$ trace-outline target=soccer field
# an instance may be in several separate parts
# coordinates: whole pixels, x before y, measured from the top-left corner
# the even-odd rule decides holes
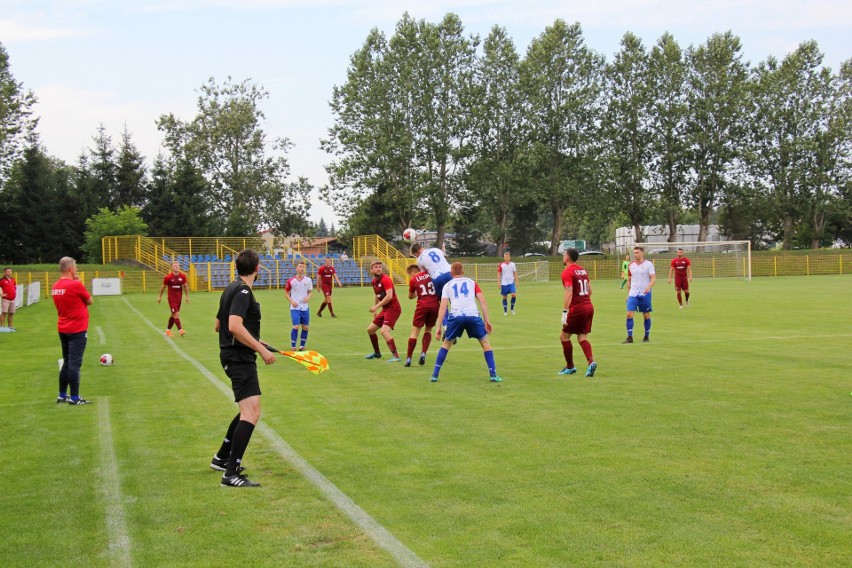
[[[341,289],[334,293],[336,319],[312,317],[308,347],[327,356],[332,370],[316,377],[285,358],[260,370],[263,417],[245,456],[248,476],[263,485],[258,489],[224,489],[208,464],[236,410],[220,363],[213,325],[219,294],[195,293],[181,311],[186,337],[164,338],[168,309],[154,294],[94,298],[80,393],[94,403],[79,407],[55,404],[59,350],[53,304],[44,300],[16,314],[17,333],[0,334],[2,389],[0,393],[4,491],[0,495],[0,562],[4,566],[320,566],[327,567],[424,566],[442,567],[499,566],[842,566],[852,558],[852,381],[849,276],[694,280],[691,307],[678,311],[674,291],[661,280],[655,288],[651,342],[625,345],[624,292],[615,281],[593,281],[594,327],[590,338],[599,367],[594,378],[555,376],[564,365],[558,336],[563,294],[559,282],[521,284],[515,316],[503,316],[497,286],[485,289],[495,329],[492,338],[500,384],[490,383],[479,343],[464,338],[449,354],[438,383],[428,382],[437,347],[434,341],[425,367],[391,364],[383,341],[384,360],[366,361],[371,288]],[[290,323],[283,292],[260,291],[263,339],[288,349]],[[415,303],[402,299],[403,314],[394,335],[403,356]],[[113,367],[99,367],[97,357],[106,351],[116,358]],[[575,341],[577,369],[585,363]]]

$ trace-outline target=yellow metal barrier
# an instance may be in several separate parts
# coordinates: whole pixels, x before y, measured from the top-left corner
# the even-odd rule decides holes
[[[387,268],[389,276],[399,282],[407,283],[408,279],[406,270],[409,265],[416,263],[416,259],[406,257],[397,249],[378,235],[364,235],[353,237],[353,255],[363,267],[370,268],[367,260],[375,258],[382,261]]]

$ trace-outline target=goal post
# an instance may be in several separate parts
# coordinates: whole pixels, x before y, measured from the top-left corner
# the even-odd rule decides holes
[[[544,282],[549,281],[550,270],[548,261],[538,261],[534,262],[516,262],[518,280],[521,282]],[[498,271],[499,262],[493,262],[489,263],[477,263],[465,264],[465,275],[479,282],[499,282]]]
[[[626,254],[632,254],[633,246],[642,246],[645,250],[645,258],[654,262],[658,280],[667,277],[671,259],[675,257],[678,249],[683,249],[685,257],[690,259],[694,277],[699,278],[733,277],[751,281],[752,273],[751,242],[747,240],[735,241],[672,242],[636,243],[630,246]]]

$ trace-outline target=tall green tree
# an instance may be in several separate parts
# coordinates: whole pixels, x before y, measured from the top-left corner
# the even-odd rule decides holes
[[[675,242],[689,180],[690,160],[688,149],[688,138],[686,130],[688,109],[686,84],[687,68],[684,53],[671,34],[665,33],[656,43],[649,53],[649,87],[652,99],[649,125],[651,137],[651,157],[649,166],[654,193],[659,196],[669,230],[668,242]]]
[[[144,204],[147,182],[147,171],[143,157],[132,140],[132,136],[125,126],[115,161],[115,183],[113,200],[113,207],[119,207],[125,205],[140,207]]]
[[[821,115],[815,143],[814,168],[816,172],[806,196],[811,236],[811,248],[817,248],[822,244],[829,244],[840,236],[836,233],[844,223],[834,222],[835,232],[831,232],[827,229],[838,210],[852,207],[846,192],[852,184],[852,58],[842,63],[839,73],[835,75],[827,68],[821,68],[819,106]]]
[[[462,190],[464,169],[471,152],[472,119],[470,110],[473,105],[475,89],[474,78],[478,37],[465,37],[463,26],[457,15],[449,13],[438,25],[423,24],[421,36],[424,57],[418,67],[416,84],[419,88],[415,110],[415,142],[419,150],[419,165],[423,182],[419,189],[419,198],[428,205],[428,213],[436,228],[436,246],[442,246],[456,196]]]
[[[8,52],[0,41],[0,190],[2,190],[5,182],[14,163],[17,159],[21,158],[26,147],[37,124],[37,118],[34,117],[32,108],[37,100],[32,92],[24,89],[23,84],[16,81],[12,73]]]
[[[699,241],[706,240],[712,214],[724,196],[732,173],[742,152],[741,140],[745,137],[744,124],[748,78],[748,68],[742,59],[741,40],[730,32],[712,35],[704,44],[690,48],[687,52],[688,70],[688,100],[690,112],[687,122],[687,131],[692,157],[693,183],[688,195],[688,204],[697,210],[699,217]]]
[[[222,220],[221,230],[230,235],[253,235],[261,225],[269,226],[278,232],[288,232],[290,228],[282,224],[281,211],[286,210],[301,218],[305,218],[309,204],[309,186],[302,182],[286,182],[290,166],[284,156],[292,144],[285,138],[268,139],[261,125],[265,117],[259,105],[268,97],[268,91],[248,80],[233,83],[230,77],[221,86],[212,78],[202,86],[197,102],[198,114],[187,123],[170,114],[161,116],[157,127],[165,133],[165,144],[173,156],[186,158],[206,179],[210,193],[211,215]]]
[[[476,81],[476,103],[473,109],[473,124],[472,147],[474,154],[467,169],[466,190],[473,195],[467,199],[469,212],[478,203],[490,220],[490,237],[498,246],[497,255],[502,256],[504,243],[508,242],[515,211],[519,205],[534,199],[529,185],[524,181],[522,156],[525,149],[524,126],[524,103],[520,88],[520,58],[506,29],[495,26],[484,41],[482,58],[478,59]]]
[[[211,236],[219,234],[218,225],[211,218],[208,185],[203,176],[190,161],[182,157],[167,159],[161,155],[154,162],[151,180],[147,187],[145,204],[140,213],[143,220],[149,227],[149,234],[153,236]]]
[[[3,220],[3,229],[0,233],[0,260],[11,263],[54,263],[63,255],[77,255],[82,243],[82,234],[76,227],[74,213],[77,209],[71,186],[71,169],[60,161],[47,155],[37,140],[33,140],[12,168],[0,201],[0,216]]]
[[[351,56],[345,84],[334,87],[330,104],[335,121],[320,147],[335,159],[325,166],[330,183],[321,189],[321,196],[344,219],[373,209],[366,201],[381,192],[377,199],[391,209],[391,228],[396,229],[415,225],[415,212],[419,205],[417,193],[420,177],[417,166],[417,149],[415,143],[414,109],[416,98],[415,71],[423,57],[419,39],[420,25],[406,13],[400,21],[390,42],[376,28],[370,32],[363,46]],[[361,221],[353,222],[351,226],[361,226]]]
[[[555,254],[563,231],[563,220],[566,206],[592,200],[595,193],[593,169],[594,165],[602,81],[601,75],[605,59],[586,46],[579,23],[568,26],[561,18],[533,40],[521,65],[521,84],[528,106],[527,118],[530,128],[532,175],[537,183],[541,201],[552,217],[551,254]]]
[[[653,207],[657,198],[650,181],[649,164],[651,160],[652,137],[651,126],[652,96],[648,55],[640,39],[629,31],[623,37],[621,43],[622,49],[616,54],[612,63],[607,65],[605,73],[606,89],[606,107],[602,119],[603,147],[608,192],[628,218],[634,229],[636,243],[645,241],[640,227],[648,216],[649,209]]]

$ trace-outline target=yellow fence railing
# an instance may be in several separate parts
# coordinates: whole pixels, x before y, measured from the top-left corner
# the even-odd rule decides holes
[[[396,248],[378,235],[362,235],[353,238],[353,256],[363,264],[369,264],[365,261],[374,257],[384,263],[391,278],[403,283],[407,283],[408,279],[406,270],[409,265],[416,263],[416,259],[406,257]]]

